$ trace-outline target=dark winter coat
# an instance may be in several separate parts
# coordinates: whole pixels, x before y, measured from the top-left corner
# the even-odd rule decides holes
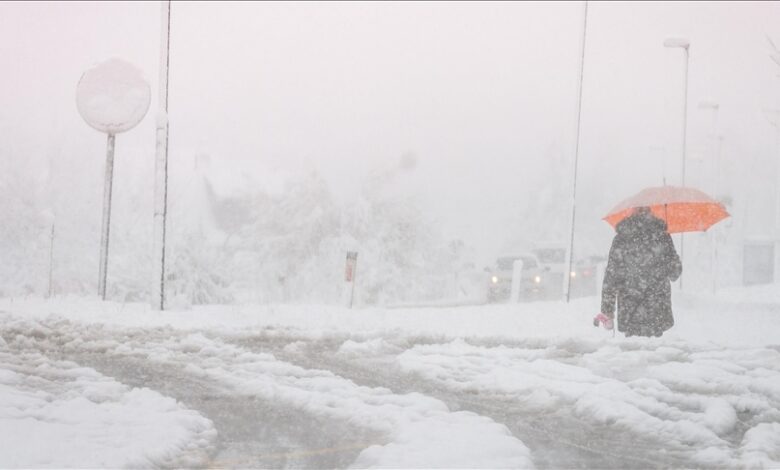
[[[618,330],[629,336],[659,336],[674,325],[671,303],[671,281],[675,281],[682,273],[682,266],[670,236],[666,230],[666,223],[649,213],[635,213],[622,221],[616,226],[617,233],[613,240],[605,273],[602,292],[602,312],[613,319],[617,302],[618,320]]]

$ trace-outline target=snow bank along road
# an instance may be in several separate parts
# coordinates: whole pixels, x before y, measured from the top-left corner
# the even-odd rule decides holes
[[[70,317],[0,312],[0,436],[9,444],[0,455],[0,467],[117,467],[334,468],[338,467],[577,468],[778,468],[780,459],[780,347],[722,347],[709,343],[692,343],[674,339],[620,340],[553,336],[513,340],[494,338],[456,339],[379,329],[372,333],[322,332],[297,328],[209,329],[160,325],[140,326]]]

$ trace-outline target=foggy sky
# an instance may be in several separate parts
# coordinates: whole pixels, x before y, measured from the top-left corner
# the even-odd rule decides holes
[[[533,200],[539,174],[559,179],[568,187],[574,150],[576,96],[583,3],[567,3],[284,3],[174,2],[171,23],[170,118],[171,176],[197,154],[208,153],[214,165],[227,171],[263,173],[277,168],[296,173],[317,169],[327,178],[339,199],[352,198],[368,172],[395,164],[408,151],[416,155],[419,163],[401,189],[416,193],[451,236],[462,236],[489,255],[506,240],[505,229],[524,230],[518,215]],[[771,234],[780,148],[762,109],[780,107],[780,68],[770,61],[767,34],[780,44],[780,3],[590,2],[589,6],[580,149],[577,223],[584,235],[607,247],[612,229],[599,218],[620,200],[647,185],[679,184],[683,70],[682,52],[662,47],[665,36],[690,38],[688,133],[688,183],[712,192],[712,112],[696,109],[702,99],[720,103],[717,132],[724,136],[722,193],[733,198],[732,214],[748,236]],[[152,191],[156,97],[159,53],[160,4],[116,2],[60,3],[4,2],[0,4],[0,156],[9,165],[31,165],[47,177],[101,191],[105,138],[82,122],[75,105],[75,86],[85,69],[110,57],[121,57],[141,67],[153,86],[152,110],[139,127],[117,137],[116,190]]]

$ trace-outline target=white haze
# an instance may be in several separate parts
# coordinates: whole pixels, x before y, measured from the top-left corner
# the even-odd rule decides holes
[[[478,266],[486,265],[497,253],[534,240],[566,240],[574,148],[576,98],[583,3],[427,3],[285,3],[175,2],[172,7],[170,90],[170,172],[173,187],[187,177],[197,156],[208,155],[212,172],[230,183],[249,175],[266,183],[278,174],[303,175],[319,171],[338,201],[353,201],[369,176],[395,167],[404,156],[415,155],[415,168],[397,173],[389,191],[412,196],[447,239],[461,238],[473,249]],[[780,107],[780,67],[770,61],[767,35],[780,44],[780,4],[769,2],[589,3],[584,75],[575,250],[583,254],[606,253],[613,231],[601,218],[616,202],[648,185],[679,184],[683,70],[682,51],[662,47],[664,38],[672,35],[690,38],[687,183],[713,193],[713,115],[696,107],[707,98],[720,104],[716,132],[724,135],[722,180],[716,196],[730,199],[733,251],[744,237],[774,234],[779,150],[776,130],[767,121],[765,109]],[[127,2],[50,3],[0,2],[0,157],[3,171],[30,176],[29,190],[44,193],[68,243],[92,247],[96,258],[106,138],[83,123],[75,107],[75,86],[85,69],[110,57],[121,57],[141,67],[153,86],[152,111],[138,127],[117,137],[113,233],[127,233],[128,240],[111,240],[118,255],[129,244],[151,246],[155,103],[158,72],[160,12],[159,3]],[[170,222],[174,227],[193,209],[173,199]],[[80,259],[67,262],[97,272],[97,259]]]

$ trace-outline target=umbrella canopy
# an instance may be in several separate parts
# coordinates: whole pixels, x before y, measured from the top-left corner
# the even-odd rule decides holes
[[[713,225],[729,216],[723,205],[701,191],[697,189],[686,187],[662,186],[645,189],[618,204],[603,219],[614,227],[625,218],[632,214],[634,209],[638,207],[649,207],[654,215],[667,223],[669,233],[705,231]]]

